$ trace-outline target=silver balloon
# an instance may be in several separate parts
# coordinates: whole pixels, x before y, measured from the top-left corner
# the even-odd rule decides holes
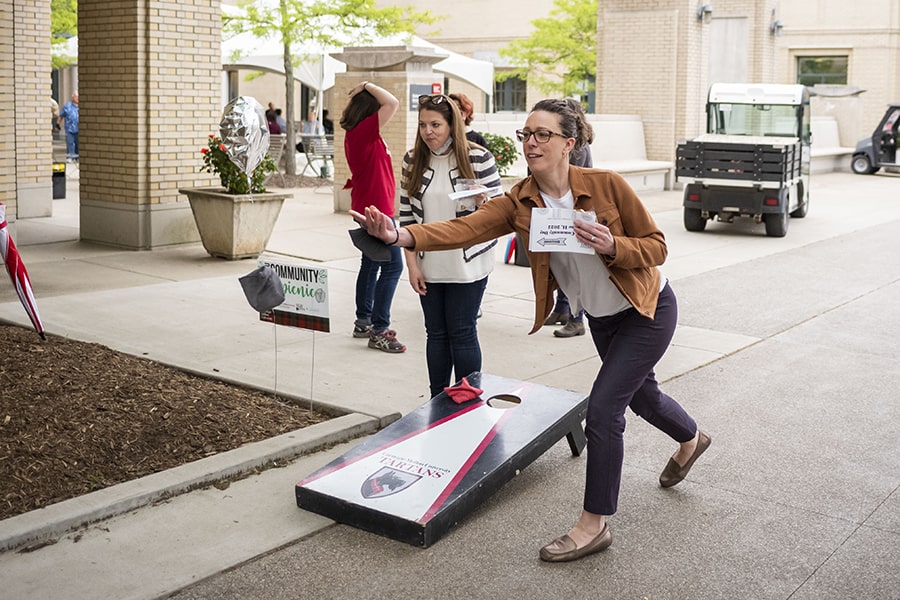
[[[260,104],[255,98],[248,96],[241,96],[233,99],[225,106],[220,124],[220,136],[230,159],[237,167],[249,177],[255,169],[263,160],[268,150],[270,136],[264,110]]]

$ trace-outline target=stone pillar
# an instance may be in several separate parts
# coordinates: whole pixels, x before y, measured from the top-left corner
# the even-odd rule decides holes
[[[208,134],[217,132],[221,109],[221,9],[219,0],[80,0],[79,11],[80,175],[80,217],[81,239],[133,249],[149,249],[172,244],[200,241],[187,199],[179,194],[177,188],[216,184],[213,176],[199,172],[201,161],[200,148],[206,144]]]
[[[51,216],[52,212],[52,125],[50,107],[51,83],[49,74],[50,54],[49,38],[50,4],[44,0],[0,0],[0,76],[0,131],[5,132],[0,138],[0,201],[6,205],[6,217],[13,235],[16,218]]]
[[[432,71],[432,65],[444,58],[429,48],[398,46],[390,47],[344,48],[343,52],[331,56],[347,64],[347,72],[335,76],[333,118],[335,125],[334,189],[334,212],[347,212],[350,208],[350,192],[342,188],[351,175],[343,150],[345,131],[339,127],[340,118],[347,103],[348,92],[361,81],[370,81],[389,91],[401,101],[398,112],[381,133],[391,151],[396,182],[399,187],[403,155],[413,144],[417,130],[418,116],[417,97],[423,93],[431,93],[434,85],[442,86],[443,77]]]

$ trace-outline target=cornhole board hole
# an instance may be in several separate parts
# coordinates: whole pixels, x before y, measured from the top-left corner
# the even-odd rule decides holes
[[[413,545],[427,547],[439,539],[454,525],[565,436],[574,456],[580,455],[586,443],[582,424],[587,408],[587,398],[582,394],[476,372],[466,378],[472,386],[483,389],[481,397],[458,404],[443,392],[295,485],[297,506],[343,523]]]

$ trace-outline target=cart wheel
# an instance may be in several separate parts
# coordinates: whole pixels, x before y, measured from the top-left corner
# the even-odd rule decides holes
[[[873,167],[869,158],[866,154],[858,154],[853,156],[851,163],[851,168],[854,173],[859,174],[872,174],[878,171],[878,167]]]
[[[699,209],[684,208],[684,214],[683,219],[685,230],[699,232],[704,231],[708,219],[703,218]]]
[[[767,237],[784,237],[787,232],[790,217],[786,209],[780,213],[770,213],[764,215],[764,220]]]
[[[801,199],[801,204],[794,211],[790,213],[790,218],[803,218],[807,215],[808,211],[809,203],[809,198],[805,194],[802,182],[798,186],[798,193]]]

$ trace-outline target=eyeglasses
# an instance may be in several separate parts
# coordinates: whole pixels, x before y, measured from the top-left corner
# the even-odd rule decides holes
[[[558,136],[568,140],[568,136],[547,130],[542,130],[532,131],[520,129],[515,132],[518,140],[523,143],[528,141],[533,135],[537,143],[548,143],[553,135]]]
[[[435,106],[447,101],[447,97],[443,95],[419,95],[418,100],[419,106],[424,106],[428,104]]]

